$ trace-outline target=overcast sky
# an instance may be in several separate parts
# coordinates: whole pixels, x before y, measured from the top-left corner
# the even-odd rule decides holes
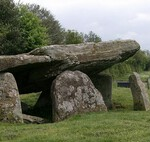
[[[134,39],[141,45],[141,49],[144,50],[150,50],[150,0],[21,0],[22,3],[33,3],[41,5],[41,6],[46,8],[46,9],[51,11],[51,12],[64,28],[77,30],[78,32],[82,32],[87,33],[90,31],[92,31],[99,35],[102,39],[103,41],[119,39]],[[17,2],[20,0],[15,0],[13,1]]]

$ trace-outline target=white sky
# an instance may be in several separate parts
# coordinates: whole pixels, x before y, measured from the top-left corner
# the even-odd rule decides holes
[[[20,0],[23,3],[29,3],[34,4],[32,3],[38,4],[42,7],[46,8],[46,9],[51,11],[51,12],[64,28],[77,30],[78,32],[82,32],[87,33],[91,30],[97,34],[101,37],[103,41],[109,40],[122,39],[134,39],[141,45],[141,49],[144,50],[150,50],[150,0]],[[13,1],[18,2],[19,0],[15,0]]]

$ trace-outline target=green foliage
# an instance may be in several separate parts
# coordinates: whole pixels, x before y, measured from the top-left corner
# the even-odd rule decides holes
[[[146,68],[147,61],[147,57],[144,51],[139,50],[133,57],[126,61],[126,63],[130,65],[133,71],[134,70],[138,72],[144,71]]]
[[[146,55],[147,61],[145,69],[146,71],[150,71],[150,51],[149,50],[145,50],[147,51],[144,51],[145,55]]]
[[[11,26],[17,23],[15,23],[17,19],[17,17],[18,9],[16,7],[13,1],[14,0],[0,0],[0,24],[4,25],[8,25]]]
[[[83,35],[83,34],[78,32],[74,30],[68,30],[65,32],[64,43],[65,44],[76,44],[83,43],[84,40]]]
[[[139,50],[134,56],[123,62],[115,65],[105,71],[106,73],[110,74],[115,78],[125,75],[130,74],[130,73],[136,71],[134,72],[139,72],[139,73],[146,70],[147,69],[149,65],[148,64],[149,62],[147,61],[150,61],[149,58],[150,60],[150,56],[144,53],[146,52]]]
[[[8,54],[9,51],[13,53],[11,54],[15,53],[13,51],[15,50],[18,44],[18,37],[20,37],[19,32],[19,25],[18,16],[19,18],[18,12],[19,12],[17,7],[15,5],[13,1],[14,0],[1,0],[0,3],[0,54]]]
[[[41,8],[39,5],[33,4],[24,5],[18,3],[16,6],[13,0],[1,0],[0,3],[0,16],[1,14],[0,21],[0,54],[3,55],[7,54],[8,55],[18,54],[21,53],[28,52],[38,47],[40,47],[44,45],[57,44],[76,44],[86,42],[100,42],[101,38],[93,32],[91,31],[87,34],[80,33],[74,30],[69,30],[65,31],[61,26],[59,22],[60,21],[55,20],[54,16],[52,15],[50,11],[46,10],[45,8]]]
[[[22,52],[26,52],[31,51],[31,50],[36,48],[47,44],[47,39],[46,28],[42,26],[41,20],[34,14],[32,12],[28,11],[27,7],[23,5],[22,4],[19,8],[20,12],[19,10],[20,24],[20,30],[22,41],[20,44],[20,45],[22,48]]]
[[[42,24],[45,28],[46,27],[47,30],[46,31],[48,35],[48,44],[61,44],[63,41],[64,35],[63,37],[64,31],[64,30],[61,26],[59,22],[60,21],[57,21],[51,13],[51,12],[45,9],[46,8],[42,8],[38,5],[34,4],[29,5],[29,3],[27,6],[29,10],[30,11],[32,12],[39,17],[40,20],[41,18]]]
[[[95,42],[96,43],[97,42],[101,42],[101,38],[93,32],[91,31],[87,34],[77,32],[79,31],[73,30],[67,30],[66,32],[65,30],[64,42],[62,43],[67,44],[77,44],[85,42]]]
[[[0,19],[0,54],[16,54],[20,53],[27,52],[33,49],[47,44],[47,39],[46,28],[42,26],[40,19],[26,8],[25,6],[21,5],[16,6],[13,2],[12,0],[1,0],[0,3],[0,15],[2,16]]]
[[[104,71],[106,73],[112,75],[113,78],[118,78],[119,76],[119,78],[123,76],[127,75],[133,72],[134,71],[136,70],[132,70],[130,65],[125,62],[122,63],[120,63],[113,66]]]
[[[89,33],[84,35],[84,41],[87,42],[96,42],[94,43],[101,42],[102,41],[100,37],[93,32],[91,30]]]

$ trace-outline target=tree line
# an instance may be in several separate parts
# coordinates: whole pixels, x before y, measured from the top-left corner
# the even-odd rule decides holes
[[[100,42],[101,38],[93,32],[91,31],[87,34],[81,33],[75,30],[65,29],[62,27],[58,20],[56,20],[50,11],[35,4],[28,4],[24,5],[19,3],[17,4],[12,0],[1,0],[0,3],[0,54],[3,55],[17,54],[21,53],[28,52],[34,49],[45,45],[58,44],[76,44],[80,43],[93,41],[94,42]]]
[[[16,3],[12,0],[0,0],[0,55],[13,55],[28,52],[36,48],[41,47],[46,45],[59,44],[77,44],[85,42],[101,42],[102,40],[100,36],[91,31],[87,34],[82,33],[75,30],[66,29],[62,27],[58,20],[57,21],[50,11],[38,5],[34,4],[26,4]],[[118,75],[117,76],[135,71],[139,72],[145,70],[150,70],[150,51],[142,51],[140,50],[137,54],[126,61],[122,63],[116,65],[112,67],[106,71],[114,76]]]
[[[122,77],[124,75],[131,74],[133,72],[137,72],[139,73],[145,71],[150,71],[150,51],[146,50],[148,51],[145,51],[139,50],[135,55],[131,57],[127,60],[121,63],[117,64],[106,70],[104,72],[108,74],[112,75],[113,78]]]

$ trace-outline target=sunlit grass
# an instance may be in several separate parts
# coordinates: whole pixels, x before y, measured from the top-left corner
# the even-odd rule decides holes
[[[118,105],[116,106],[118,109],[122,109],[131,110],[133,109],[133,100],[130,88],[118,87],[117,88],[115,84],[117,83],[114,82],[112,93],[112,103],[113,101],[114,105]],[[120,105],[120,108],[119,107]]]

